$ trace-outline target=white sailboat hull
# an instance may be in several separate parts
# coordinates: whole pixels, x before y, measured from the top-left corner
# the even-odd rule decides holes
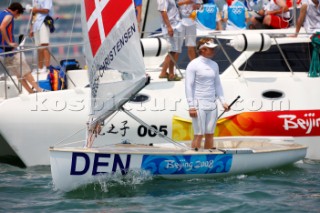
[[[2,136],[1,147],[9,147],[8,149],[0,148],[0,157],[14,156],[20,158],[25,166],[49,165],[49,155],[48,148],[70,136],[75,140],[82,140],[85,136],[85,131],[77,131],[85,129],[85,124],[87,120],[88,108],[89,88],[67,90],[38,94],[38,102],[34,96],[12,98],[4,101],[0,105],[0,132]],[[320,100],[312,97],[320,97],[320,91],[316,90],[309,91],[315,94],[306,95],[299,89],[307,87],[315,87],[320,84],[320,79],[311,79],[306,76],[299,76],[299,81],[288,75],[281,77],[275,77],[273,83],[247,85],[239,79],[222,79],[228,100],[241,94],[243,102],[233,107],[240,108],[250,109],[242,111],[233,110],[224,114],[224,117],[250,112],[253,119],[266,113],[266,117],[280,111],[286,115],[298,112],[303,115],[310,113],[317,113],[320,108]],[[187,112],[187,106],[182,94],[184,94],[184,82],[168,82],[164,80],[152,83],[140,92],[151,98],[141,105],[132,103],[125,105],[137,116],[149,124],[161,129],[169,136],[173,136],[177,130],[173,124],[174,116],[190,119]],[[260,132],[255,128],[250,131],[236,131],[225,136],[267,136],[271,129],[276,129],[270,136],[282,135],[287,136],[294,136],[296,142],[309,147],[306,158],[320,161],[320,127],[315,125],[311,130],[312,134],[308,133],[306,127],[299,126],[295,129],[284,129],[284,119],[278,118],[278,122],[267,120],[260,121],[260,127],[264,129]],[[160,139],[123,113],[119,113],[105,128],[105,136],[119,142],[123,139],[128,139],[133,141],[156,142]],[[282,111],[270,110],[269,106],[272,101],[261,99],[260,94],[268,88],[280,88],[281,88],[290,102],[290,109],[286,108]],[[128,122],[125,136],[121,136],[124,132],[120,130],[124,125],[124,121]],[[260,103],[258,107],[252,106],[250,100],[255,100]],[[158,73],[151,73],[153,80],[157,78]],[[57,105],[55,101],[59,103],[68,103],[64,106]],[[112,124],[115,129],[107,133]],[[301,130],[298,135],[294,135],[297,129]],[[267,108],[258,109],[261,105]],[[181,135],[188,134],[182,131]],[[280,86],[286,83],[286,87]],[[43,102],[40,100],[48,100]]]
[[[109,176],[114,174],[125,175],[130,171],[141,172],[145,171],[150,175],[173,179],[196,178],[213,178],[219,176],[223,176],[248,173],[265,169],[269,169],[293,163],[305,158],[307,147],[289,142],[285,142],[280,138],[275,139],[257,138],[234,138],[222,139],[216,140],[219,150],[198,150],[200,151],[189,150],[185,151],[166,144],[149,146],[142,145],[120,144],[103,148],[91,148],[91,149],[67,147],[63,148],[50,148],[50,156],[52,177],[55,188],[64,191],[69,191],[83,185],[97,181],[106,181]]]
[[[320,160],[320,93],[319,87],[320,83],[320,77],[312,78],[308,77],[307,70],[300,72],[239,71],[239,77],[233,67],[229,66],[220,76],[227,101],[230,102],[240,94],[241,98],[233,107],[231,111],[224,114],[217,127],[216,136],[292,136],[297,143],[305,145],[309,147],[306,158],[314,160]],[[80,88],[88,84],[87,74],[82,71],[69,71],[70,78],[77,83],[78,88],[73,88],[66,90],[29,95],[23,95],[13,98],[5,99],[0,102],[0,162],[6,162],[12,157],[19,158],[24,166],[49,165],[49,156],[48,147],[71,136],[73,140],[79,140],[84,138],[85,134],[84,128],[87,120],[90,88]],[[191,128],[182,129],[181,124],[174,123],[176,116],[185,120],[191,124],[187,109],[184,88],[184,81],[176,82],[169,82],[165,79],[158,79],[159,71],[149,72],[152,82],[139,93],[147,96],[145,101],[135,103],[130,102],[125,105],[131,112],[166,135],[172,137],[177,141],[190,140]],[[123,113],[118,113],[113,119],[106,124],[103,130],[105,137],[113,141],[129,140],[143,142],[147,144],[156,142],[160,139],[145,127],[129,118]],[[237,68],[247,61],[253,53],[249,51],[244,53],[234,61],[233,65]],[[308,42],[305,40],[290,38],[283,38],[276,41],[295,45]],[[280,93],[280,98],[264,97],[265,92]],[[150,62],[153,58],[144,59]]]

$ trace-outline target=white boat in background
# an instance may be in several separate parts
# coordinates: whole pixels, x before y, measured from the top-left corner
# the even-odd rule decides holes
[[[125,103],[135,97],[138,92],[145,87],[148,82],[140,47],[139,37],[133,4],[132,0],[123,0],[120,5],[114,0],[107,1],[103,4],[96,5],[92,2],[86,0],[82,2],[82,22],[91,91],[91,102],[89,119],[87,123],[86,137],[85,141],[76,141],[65,144],[58,144],[50,148],[50,160],[53,182],[56,188],[63,191],[70,191],[82,185],[88,184],[105,174],[119,173],[125,175],[131,172],[140,172],[167,178],[207,178],[216,176],[246,173],[291,164],[304,158],[307,150],[306,146],[288,142],[288,138],[271,139],[266,137],[245,139],[240,137],[236,138],[220,139],[217,143],[218,149],[205,150],[191,149],[189,144],[175,142],[154,128],[150,127],[146,123],[123,107]],[[106,119],[120,109],[129,116],[160,137],[159,143],[140,144],[141,140],[119,141],[122,137],[112,139],[103,135],[103,129]],[[101,29],[95,25],[109,10],[113,10],[117,8],[114,21],[107,22],[105,18],[101,24]],[[111,80],[105,76],[113,76],[115,71],[119,73],[121,78]],[[121,47],[115,49],[123,39]],[[101,15],[94,12],[104,11]]]
[[[302,36],[297,38],[285,37],[295,31],[291,28],[284,30],[269,30],[241,31],[241,33],[263,33],[271,36],[271,46],[269,50],[263,52],[255,51],[247,51],[239,52],[232,47],[226,45],[232,36],[239,35],[239,32],[199,32],[199,37],[208,35],[217,38],[221,45],[217,50],[217,54],[214,58],[220,66],[221,76],[226,98],[230,102],[238,95],[242,96],[229,112],[225,113],[218,123],[215,136],[219,137],[234,136],[286,136],[293,137],[295,142],[309,147],[306,158],[313,160],[320,160],[320,110],[320,90],[316,89],[320,86],[320,78],[308,78],[308,71],[310,62],[309,49],[310,40],[301,28]],[[12,82],[0,80],[0,162],[26,167],[40,165],[50,165],[48,147],[67,138],[75,140],[82,140],[86,133],[84,124],[89,113],[89,106],[90,88],[85,88],[89,83],[86,70],[69,70],[68,75],[69,82],[67,90],[42,93],[34,95],[21,94]],[[129,102],[124,106],[137,116],[165,135],[171,137],[177,141],[183,141],[190,140],[192,136],[191,122],[187,110],[187,105],[184,99],[184,80],[177,82],[168,82],[164,79],[158,79],[159,67],[163,58],[146,57],[145,61],[147,72],[151,77],[151,83],[147,86]],[[97,139],[98,144],[106,138],[121,141],[126,140],[139,141],[146,144],[159,142],[159,137],[153,132],[130,117],[125,113],[119,112],[107,120],[102,130],[104,134]],[[179,60],[182,75],[188,61],[187,56],[182,54]],[[151,19],[151,23],[158,22]],[[158,41],[152,43],[157,46]],[[41,80],[47,76],[40,76]]]

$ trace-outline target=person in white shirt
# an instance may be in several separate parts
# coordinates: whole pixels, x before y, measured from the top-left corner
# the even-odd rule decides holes
[[[298,18],[296,26],[296,32],[295,36],[297,36],[302,26],[303,25],[306,31],[309,35],[306,36],[310,37],[310,34],[312,34],[316,32],[320,32],[320,5],[318,0],[302,0],[299,17]]]
[[[50,32],[49,28],[45,23],[44,25],[44,21],[47,15],[51,16],[52,18],[53,14],[53,7],[52,0],[33,0],[33,6],[32,11],[33,15],[32,26],[30,29],[30,37],[34,37],[36,47],[37,46],[49,46],[50,36]],[[50,65],[50,53],[48,48],[49,47],[45,48],[38,49],[38,68],[41,72],[45,72]]]
[[[224,109],[228,112],[229,106],[225,101],[222,87],[219,75],[219,67],[217,63],[211,59],[214,55],[214,48],[217,46],[211,38],[201,38],[198,43],[197,48],[199,52],[199,56],[188,64],[186,71],[185,84],[185,91],[187,100],[189,107],[189,114],[192,119],[192,124],[194,132],[194,136],[191,147],[198,149],[200,148],[203,135],[205,136],[205,140],[204,149],[210,149],[215,148],[213,140],[214,132],[216,126],[217,114],[216,96],[222,104]]]
[[[197,32],[195,19],[191,18],[192,14],[195,10],[199,9],[202,3],[202,0],[178,0],[177,2],[179,9],[181,15],[183,28],[182,32],[182,36],[184,37],[185,46],[187,46],[188,50],[188,56],[190,60],[192,60],[197,57],[196,56],[196,34]]]
[[[177,8],[175,0],[157,0],[158,8],[157,8],[160,13],[162,18],[162,22],[161,26],[163,35],[167,39],[171,46],[169,52],[164,61],[162,66],[162,70],[158,78],[168,78],[168,81],[178,81],[182,79],[174,74],[174,63],[171,59],[170,54],[176,62],[182,50],[183,39],[181,35],[182,26],[181,24],[181,20],[178,8]],[[169,67],[169,73],[166,72]]]

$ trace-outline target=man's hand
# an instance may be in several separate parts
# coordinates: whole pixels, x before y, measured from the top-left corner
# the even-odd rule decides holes
[[[171,37],[173,37],[174,33],[174,31],[172,27],[171,28],[171,24],[167,29],[168,31],[168,35]]]
[[[14,47],[14,48],[18,47],[18,44],[13,42],[9,42],[8,44],[10,47]]]
[[[34,34],[32,30],[30,30],[29,35],[30,38],[34,37]],[[32,27],[31,26],[31,28],[32,28]]]
[[[224,102],[223,107],[226,112],[230,110],[230,108],[228,104],[226,102],[225,104]]]

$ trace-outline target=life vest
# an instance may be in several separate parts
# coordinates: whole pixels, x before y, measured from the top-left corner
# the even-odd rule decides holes
[[[66,74],[64,70],[59,66],[54,66],[50,65],[49,70],[50,70],[48,74],[47,78],[49,81],[51,85],[52,90],[54,91],[66,89]]]

